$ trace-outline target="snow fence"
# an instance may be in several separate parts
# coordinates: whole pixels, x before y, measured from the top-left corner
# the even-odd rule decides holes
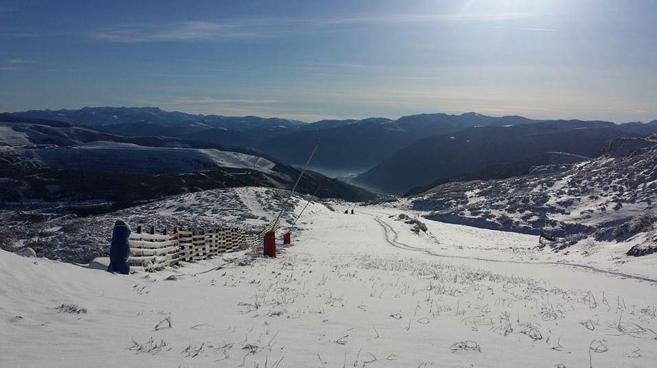
[[[140,226],[136,232],[131,233],[129,240],[130,248],[130,256],[128,261],[131,268],[151,272],[183,261],[192,262],[209,258],[228,252],[234,251],[262,243],[262,233],[234,227],[213,229],[208,231],[199,231],[188,229],[174,229],[173,233],[167,235],[166,230],[161,234],[156,234],[151,226],[150,233],[141,232]]]

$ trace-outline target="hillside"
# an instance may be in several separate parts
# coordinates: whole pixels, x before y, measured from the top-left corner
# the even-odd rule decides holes
[[[470,113],[459,115],[437,114],[421,114],[402,117],[396,120],[381,118],[326,120],[306,124],[286,119],[189,114],[178,112],[170,112],[155,108],[95,107],[76,110],[37,110],[8,114],[16,119],[40,119],[53,120],[91,127],[116,134],[142,137],[165,136],[216,144],[228,147],[256,149],[289,164],[301,165],[316,142],[322,146],[314,161],[313,168],[338,173],[360,171],[370,168],[398,150],[422,138],[451,132],[474,126],[502,125],[512,123],[532,123],[532,120],[514,116],[499,118]]]
[[[468,181],[477,180],[482,178],[493,179],[501,179],[532,174],[543,174],[560,172],[568,170],[575,164],[581,162],[590,160],[590,157],[564,152],[545,152],[521,161],[516,161],[511,163],[495,164],[489,165],[480,170],[462,175],[456,180],[453,178],[442,178],[426,186],[421,186],[410,189],[404,196],[410,196],[416,194],[422,193],[441,184],[456,181]]]
[[[256,117],[252,116],[240,117],[233,117],[214,115],[189,114],[180,112],[171,112],[152,107],[135,108],[129,107],[87,107],[77,110],[34,110],[8,114],[19,119],[41,119],[58,121],[85,126],[121,135],[134,136],[168,136],[202,141],[232,147],[247,147],[254,146],[256,142],[302,124],[299,122],[285,119]]]
[[[41,145],[64,146],[68,146],[95,141],[110,140],[117,136],[111,134],[88,128],[74,126],[70,124],[56,121],[41,120],[35,119],[18,119],[4,114],[0,114],[0,147],[33,147]]]
[[[499,180],[460,182],[444,184],[404,200],[406,206],[418,211],[428,219],[487,228],[537,234],[543,231],[560,239],[551,245],[556,248],[564,248],[588,238],[598,241],[632,241],[635,246],[630,254],[638,255],[657,250],[657,231],[654,225],[657,221],[653,206],[657,201],[657,138],[616,140],[604,155],[593,160],[577,164],[568,171],[553,174],[531,175]]]
[[[162,138],[134,138],[105,133],[93,129],[77,127],[64,123],[31,120],[27,122],[0,122],[0,200],[1,208],[22,211],[38,209],[60,213],[71,211],[81,214],[106,211],[174,194],[226,187],[255,186],[290,188],[296,180],[300,170],[252,153],[231,151],[196,142]],[[310,171],[300,183],[298,189],[302,193],[315,193],[321,197],[332,197],[358,201],[373,199],[373,195],[363,190]]]
[[[70,262],[88,262],[93,258],[106,255],[108,251],[108,230],[116,219],[121,219],[133,225],[143,225],[145,230],[154,225],[159,232],[166,228],[170,231],[175,227],[190,227],[202,229],[208,227],[227,226],[260,229],[271,221],[285,204],[288,193],[282,190],[260,187],[217,189],[174,195],[147,203],[102,214],[81,217],[75,216],[59,216],[43,217],[37,221],[31,221],[28,213],[0,212],[0,217],[4,225],[0,232],[0,248],[12,251],[17,247],[28,246],[35,250],[39,256]],[[294,206],[307,198],[295,194],[286,206]],[[293,222],[293,218],[288,215],[282,219],[284,223]],[[318,199],[308,195],[308,199]]]
[[[44,147],[22,148],[16,149],[15,153],[21,157],[21,161],[37,167],[43,167],[55,170],[74,170],[98,172],[150,173],[155,174],[188,173],[221,168],[247,169],[260,171],[269,174],[275,174],[274,168],[277,164],[262,157],[236,152],[213,149],[184,148],[174,147],[152,147],[126,143],[103,141],[95,141],[85,144],[62,147]]]
[[[285,119],[191,114],[165,111],[158,108],[100,107],[90,107],[77,110],[37,110],[7,114],[15,119],[49,119],[88,127],[123,136],[138,137],[168,137],[224,147],[254,150],[271,156],[277,160],[291,165],[302,165],[315,143],[320,143],[322,148],[315,157],[312,167],[317,170],[339,176],[362,172],[380,164],[385,167],[374,171],[384,170],[390,164],[383,161],[389,158],[394,161],[397,152],[416,143],[420,146],[426,145],[420,140],[462,131],[476,127],[497,127],[545,124],[582,124],[611,127],[616,125],[609,122],[585,122],[534,120],[518,116],[493,117],[474,113],[455,115],[440,113],[409,115],[397,119],[377,118],[333,120],[324,120],[308,123]],[[409,185],[394,182],[389,174],[370,173],[360,178],[362,183],[388,191],[401,193],[415,186],[427,185],[440,179],[440,175],[430,175]],[[624,123],[622,130],[628,135],[646,135],[657,131],[657,124]],[[401,165],[413,166],[412,162],[402,160]],[[422,148],[420,153],[435,154]],[[460,162],[456,165],[467,166],[469,162]],[[425,167],[418,171],[427,171]]]
[[[621,249],[608,247],[593,256],[571,252],[568,262],[545,249],[537,249],[537,237],[426,221],[427,232],[415,233],[406,221],[412,212],[378,206],[356,206],[354,215],[345,215],[342,210],[355,207],[352,203],[330,202],[335,211],[320,202],[312,201],[293,233],[292,246],[279,246],[278,258],[262,257],[262,249],[257,247],[193,263],[184,262],[155,273],[113,274],[81,264],[75,265],[42,258],[26,258],[0,250],[0,356],[0,367],[37,366],[75,368],[118,361],[124,366],[331,367],[496,367],[519,368],[538,366],[565,367],[651,367],[657,356],[654,347],[657,328],[656,281],[657,254],[639,258],[624,256]],[[188,195],[85,222],[59,222],[42,228],[31,244],[41,240],[46,244],[100,244],[106,246],[113,220],[123,216],[133,225],[154,215],[160,231],[163,221],[192,221],[200,213],[200,222],[253,222],[271,220],[278,204],[276,190],[241,189]],[[294,202],[294,213],[299,214],[305,201]]]
[[[353,173],[366,170],[374,166],[390,155],[422,138],[458,131],[476,125],[498,125],[507,120],[517,121],[516,117],[495,118],[472,113],[459,115],[437,114],[424,114],[405,116],[395,120],[374,118],[352,121],[346,123],[332,122],[317,122],[271,139],[258,146],[261,150],[292,164],[303,164],[304,153],[311,149],[315,142],[322,144],[322,150],[317,155],[313,166],[329,171]],[[532,122],[526,118],[523,122]]]
[[[561,121],[530,124],[470,128],[458,132],[423,139],[401,150],[370,170],[358,176],[355,182],[385,193],[401,194],[414,187],[443,182],[462,180],[466,178],[475,179],[487,179],[496,177],[495,170],[486,170],[490,166],[510,165],[521,166],[523,162],[542,157],[549,152],[560,152],[589,157],[598,156],[613,139],[626,136],[630,137],[640,135],[633,129],[628,129],[623,125],[600,122]],[[547,164],[551,161],[544,161],[535,164]],[[483,175],[478,177],[472,177],[476,173]]]

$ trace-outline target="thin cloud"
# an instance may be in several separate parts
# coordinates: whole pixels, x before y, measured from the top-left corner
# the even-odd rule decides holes
[[[479,22],[509,20],[525,18],[533,15],[526,13],[493,13],[491,14],[392,14],[336,17],[322,18],[261,18],[243,19],[238,22],[199,20],[163,24],[137,25],[126,25],[111,27],[99,30],[92,34],[93,38],[111,42],[176,42],[209,41],[227,39],[238,39],[269,38],[320,30],[351,26],[368,25],[373,26],[451,22]]]
[[[557,32],[557,28],[539,27],[518,27],[503,26],[499,27],[494,27],[497,29],[503,29],[520,31],[537,32]]]
[[[19,58],[10,58],[5,61],[6,64],[13,65],[27,65],[35,63],[33,62],[35,61]]]
[[[512,20],[526,18],[532,16],[532,14],[526,13],[514,13],[466,14],[456,13],[418,14],[390,14],[369,16],[339,17],[322,20],[317,23],[321,25],[383,25],[413,23],[450,22],[466,22],[489,21]]]
[[[253,105],[274,104],[280,102],[272,99],[239,99],[221,98],[201,97],[199,98],[181,98],[170,101],[164,104],[171,105],[185,106],[188,105]]]
[[[8,31],[0,31],[0,37],[5,38],[33,38],[44,37],[48,35],[30,32]],[[52,33],[47,36],[52,36],[53,34]]]
[[[30,65],[35,63],[34,61],[20,58],[10,58],[0,62],[0,71],[12,71],[21,70]]]
[[[114,42],[174,42],[197,41],[208,41],[222,39],[257,38],[270,37],[274,34],[273,30],[262,29],[262,27],[252,27],[228,23],[205,21],[190,21],[172,24],[143,26],[122,26],[110,29],[101,30],[93,34],[93,37],[102,40]]]

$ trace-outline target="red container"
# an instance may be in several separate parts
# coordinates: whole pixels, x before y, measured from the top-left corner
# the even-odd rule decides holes
[[[264,240],[264,255],[270,257],[276,257],[276,250],[275,235],[274,231],[270,231],[270,232],[265,233]]]
[[[291,245],[291,236],[290,232],[288,232],[283,235],[283,244],[289,245],[290,243]]]

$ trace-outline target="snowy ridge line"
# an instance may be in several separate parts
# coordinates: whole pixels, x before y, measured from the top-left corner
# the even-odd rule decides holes
[[[500,263],[538,265],[553,265],[584,269],[598,273],[627,278],[657,284],[657,279],[636,275],[602,269],[592,266],[567,262],[558,262],[542,261],[532,262],[528,261],[506,260],[494,259],[470,256],[463,256],[442,254],[426,249],[414,247],[398,241],[398,234],[389,224],[382,220],[379,216],[375,216],[374,220],[383,228],[386,242],[392,246],[400,249],[424,253],[433,256],[442,258],[455,259],[474,260],[486,262]]]

